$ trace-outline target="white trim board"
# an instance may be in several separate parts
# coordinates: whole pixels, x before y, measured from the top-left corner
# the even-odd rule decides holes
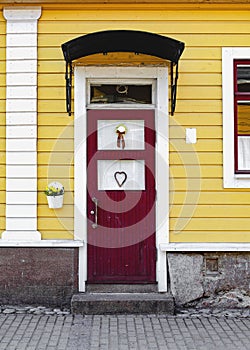
[[[250,243],[170,243],[168,244],[160,244],[160,247],[161,251],[168,252],[215,252],[213,251],[224,252],[249,251],[250,251]]]
[[[11,247],[16,248],[14,247],[20,248],[31,247],[42,248],[46,247],[57,248],[75,248],[79,247],[80,248],[84,246],[84,242],[83,241],[71,240],[44,240],[30,241],[26,240],[20,241],[9,240],[2,241],[4,240],[0,240],[0,247]]]
[[[168,135],[168,68],[156,67],[86,67],[76,66],[74,71],[75,81],[75,95],[74,99],[75,103],[75,160],[74,158],[75,170],[75,238],[87,242],[86,193],[86,169],[87,165],[86,158],[86,110],[88,103],[86,87],[89,79],[99,79],[109,81],[112,79],[123,82],[127,79],[132,79],[138,81],[143,81],[143,79],[154,79],[156,83],[155,120],[155,126],[157,135],[156,146],[156,184],[157,188],[156,213],[156,234],[157,264],[156,268],[158,285],[158,290],[161,292],[167,291],[167,277],[166,252],[159,250],[160,244],[167,244],[169,240],[169,217],[168,213],[169,205],[169,181],[168,176],[169,172],[168,157],[169,148]],[[81,250],[79,256],[79,291],[85,291],[85,283],[87,279],[87,244]],[[113,107],[110,105],[105,105],[106,108]]]

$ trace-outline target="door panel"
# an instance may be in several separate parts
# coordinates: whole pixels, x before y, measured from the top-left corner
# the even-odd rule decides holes
[[[87,212],[88,220],[88,282],[95,283],[150,283],[155,282],[155,143],[154,110],[89,110],[87,114],[88,121],[87,156],[88,166],[87,170],[88,184]]]

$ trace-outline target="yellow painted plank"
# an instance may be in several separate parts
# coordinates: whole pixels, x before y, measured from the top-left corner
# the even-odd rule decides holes
[[[5,190],[3,191],[1,191],[0,189],[0,205],[7,203],[6,202],[6,198],[5,200],[6,194]]]
[[[222,82],[221,74],[220,72],[216,73],[200,72],[193,72],[189,73],[184,71],[179,75],[178,82],[178,86],[186,85],[187,86],[204,86],[206,87],[211,85],[212,86],[221,86]]]
[[[199,140],[196,144],[186,144],[185,140],[183,139],[176,139],[172,138],[169,143],[170,149],[170,151],[175,151],[179,152],[181,151],[194,152],[194,151],[198,152],[202,151],[207,152],[212,152],[217,151],[222,152],[222,140],[216,139],[213,140],[209,139],[203,139]]]
[[[73,205],[69,205],[65,204],[64,203],[63,208],[57,209],[52,209],[48,208],[48,205],[39,205],[38,208],[38,217],[42,218],[42,217],[46,218],[49,217],[68,218],[73,218],[74,216],[74,209]]]
[[[59,61],[63,59],[63,56],[62,51],[60,47],[56,46],[57,47],[47,47],[49,48],[44,47],[38,48],[38,57],[39,65],[41,61],[47,60],[51,60]],[[59,29],[60,27],[58,26],[58,22],[57,25]],[[65,21],[64,24],[62,25],[65,25]],[[40,39],[40,36],[39,37]]]
[[[74,120],[72,116],[68,116],[66,113],[60,114],[62,113],[52,113],[54,114],[47,113],[49,114],[43,113],[39,113],[38,118],[38,126],[68,126],[73,125]]]
[[[3,112],[5,112],[6,108],[6,102],[4,98],[4,96],[2,96],[3,99],[0,99],[0,113]],[[1,137],[5,136],[5,132],[4,134],[1,128],[3,127],[0,127],[0,137]],[[1,95],[0,97],[1,98]]]
[[[221,232],[219,235],[217,231],[212,232],[208,231],[185,231],[176,233],[171,231],[170,234],[170,242],[188,242],[192,243],[197,242],[215,242],[222,243],[226,242],[230,243],[234,242],[238,243],[242,242],[246,242],[246,243],[250,241],[250,233],[248,232],[242,232],[238,230],[234,232]]]
[[[4,60],[0,60],[0,72],[5,72],[6,70],[6,64]]]
[[[38,218],[38,230],[44,231],[47,230],[55,230],[72,231],[74,227],[73,220],[73,218]]]
[[[172,178],[171,177],[169,187],[170,185],[170,191],[210,191],[222,191],[224,190],[223,186],[223,182],[222,179],[218,179],[210,178],[209,179],[203,178]]]
[[[205,177],[210,178],[215,178],[219,177],[222,178],[222,167],[217,165],[202,166],[198,165],[186,165],[182,166],[176,165],[171,165],[170,170],[170,175],[175,178],[184,178],[188,177],[195,178]]]
[[[64,230],[62,231],[48,231],[50,230],[42,231],[40,228],[39,232],[40,230],[42,237],[42,239],[47,240],[58,240],[56,239],[63,240],[72,240],[74,239],[74,235],[73,232]]]
[[[213,99],[217,100],[222,98],[222,91],[221,86],[213,86],[215,87],[209,86],[210,87],[204,86],[178,86],[178,98],[185,99],[199,99],[204,100],[208,99],[209,100]]]
[[[61,74],[55,73],[41,73],[43,74],[38,74],[38,85],[39,87],[43,86],[50,87],[58,87],[56,86],[64,87],[65,85],[65,76],[62,72]],[[1,81],[1,74],[0,76],[0,83]],[[39,63],[40,65],[40,60]]]
[[[65,86],[56,87],[52,86],[53,87],[39,87],[38,90],[38,99],[44,100],[49,99],[56,100],[54,99],[61,100],[59,99],[65,100]],[[73,92],[72,90],[72,94],[73,96]]]
[[[233,33],[231,34],[241,33],[239,34],[249,33],[250,29],[249,21],[236,20],[232,22],[223,20],[219,21],[207,20],[209,21],[191,21],[152,19],[143,19],[139,20],[136,18],[132,25],[137,27],[140,30],[145,30],[145,25],[148,31],[159,33],[168,33],[168,35],[178,33],[186,33],[188,32],[194,34],[206,33],[211,35],[217,33],[224,34]],[[59,34],[63,32],[65,33],[69,33],[75,36],[82,34],[99,30],[103,30],[103,28],[107,19],[103,19],[103,15],[98,18],[100,19],[89,20],[89,18],[79,21],[41,21],[39,25],[39,33],[44,34]],[[112,22],[116,29],[120,29],[129,28],[131,25],[131,18],[121,20],[114,16]]]
[[[220,152],[209,152],[211,153],[203,152],[196,153],[190,152],[171,152],[170,155],[170,165],[194,165],[198,164],[203,165],[222,165],[222,153]]]
[[[198,205],[202,204],[209,205],[213,205],[217,204],[224,205],[241,205],[245,204],[249,205],[249,190],[239,191],[235,192],[225,192],[227,191],[221,192],[198,192],[200,191],[189,193],[183,192],[179,192],[175,191],[174,193],[170,193],[171,198],[170,205],[177,204],[181,205],[186,204]]]
[[[72,34],[68,33],[64,33],[56,34],[51,33],[49,34],[38,35],[38,46],[39,48],[46,47],[58,47],[59,50],[61,50],[61,45],[66,42],[75,38],[83,34],[87,34],[88,33],[82,33],[82,34],[78,33],[76,36],[72,37]],[[63,58],[63,53],[62,55],[62,60]]]
[[[175,39],[185,42],[188,46],[213,47],[230,46],[248,46],[250,37],[249,33],[243,35],[241,34],[215,34],[211,35],[207,34],[193,34],[192,32],[192,35],[186,34],[179,34],[175,35]]]
[[[6,90],[5,86],[0,86],[0,97],[1,99],[5,99],[6,97]]]
[[[222,126],[222,114],[220,113],[202,113],[196,112],[198,113],[175,113],[174,116],[169,118],[169,124],[174,126],[177,125],[186,126],[184,127],[190,126],[194,127],[195,126],[201,126],[199,125],[206,126],[212,125],[217,126]]]
[[[177,101],[176,110],[177,113],[192,112],[192,111],[207,112],[213,112],[217,113],[222,111],[222,102],[219,100],[182,100],[177,97]]]
[[[50,112],[51,113],[57,112],[55,113],[61,112],[59,113],[64,113],[64,115],[66,115],[65,108],[65,101],[63,100],[38,100],[38,112],[46,113]],[[72,106],[73,108],[73,103]]]
[[[73,139],[41,139],[39,140],[38,141],[38,151],[57,151],[62,152],[73,151],[74,149],[74,143]]]
[[[221,71],[221,61],[219,60],[185,60],[181,59],[179,66],[180,75],[182,72],[189,73],[199,73],[203,72],[204,73],[220,73]],[[223,47],[223,44],[219,45]]]
[[[46,164],[53,165],[64,165],[73,164],[74,158],[74,153],[57,152],[43,153],[45,152],[41,153],[38,153],[38,164],[43,165],[48,165]]]
[[[59,165],[55,166],[52,165],[48,166],[39,165],[38,168],[38,177],[41,178],[53,178],[57,179],[61,178],[62,179],[67,178],[73,178],[73,166],[63,166]]]
[[[211,231],[235,231],[239,230],[242,231],[248,231],[249,233],[250,227],[250,218],[209,218],[209,220],[206,218],[172,218],[170,221],[170,230],[177,230],[200,231],[206,230]]]
[[[66,138],[66,139],[75,137],[74,136],[74,130],[72,125],[67,125],[63,126],[39,126],[38,129],[38,138],[41,139],[49,139],[58,138],[62,139]]]
[[[58,73],[56,74],[64,73],[65,71],[65,63],[63,60],[63,56],[62,56],[60,61],[50,61],[52,60],[44,61],[39,61],[38,70],[38,72],[39,74],[44,73],[54,73],[52,74]]]
[[[43,12],[40,22],[45,21],[69,21],[100,20],[100,18],[107,21],[120,20],[138,21],[140,20],[144,21],[149,20],[162,20],[169,21],[173,20],[188,21],[220,20],[224,21],[228,20],[237,21],[249,21],[249,11],[237,9],[237,11],[233,10],[223,11],[225,10],[215,10],[211,11],[202,9],[194,9],[194,4],[190,10],[185,10],[179,9],[176,12],[176,4],[172,10],[170,9],[166,10],[162,9],[162,4],[160,10],[152,10],[152,3],[149,11],[142,10],[140,5],[138,10],[131,11],[131,9],[125,10],[105,10],[102,5],[98,5],[99,10],[80,10],[76,11],[67,9],[67,11],[58,9],[55,11],[51,11],[47,10]],[[210,3],[208,7],[212,7]]]
[[[5,177],[5,171],[6,173],[5,165],[0,165],[0,177]],[[1,197],[1,190],[0,192],[0,199]]]
[[[118,30],[121,30],[125,28],[129,28],[134,30],[138,30],[159,33],[157,34],[168,36],[185,35],[187,32],[193,35],[226,35],[230,34],[235,35],[244,35],[249,32],[249,23],[245,21],[240,22],[238,27],[238,22],[228,22],[224,21],[216,22],[205,22],[201,25],[200,22],[170,21],[153,20],[147,21],[137,21],[125,20],[121,21],[114,18],[112,22],[103,20],[101,17],[98,21],[76,21],[75,24],[71,22],[60,22],[56,23],[54,28],[52,28],[51,32],[47,31],[43,31],[43,37],[51,34],[60,36],[62,33],[66,33],[67,37],[66,41],[89,33],[101,31],[107,28],[114,28]],[[237,29],[234,32],[234,24]],[[41,40],[42,45],[44,45],[43,41]],[[68,27],[74,28],[72,30]]]
[[[2,47],[0,47],[0,58],[3,62],[5,60],[6,52],[5,45]]]
[[[222,57],[221,48],[217,47],[192,47],[186,46],[186,47],[183,53],[182,54],[181,59],[190,60],[203,60],[201,59],[210,60],[220,60]]]
[[[250,205],[202,205],[196,206],[193,212],[193,206],[187,205],[184,207],[181,205],[173,205],[170,212],[170,217],[176,218],[180,217],[184,217],[187,213],[191,213],[192,217],[199,218],[250,218]]]
[[[222,127],[218,126],[200,126],[196,128],[197,130],[197,138],[199,143],[199,139],[206,139],[206,138],[210,139],[214,139],[219,138],[217,139],[222,139]],[[180,138],[184,138],[185,140],[186,134],[186,128],[185,128],[181,126],[170,126],[169,130],[169,134],[170,138],[176,138],[174,139]]]
[[[0,174],[0,176],[3,176],[1,177],[0,178],[0,191],[5,191],[6,189],[6,180],[4,176],[4,174]],[[1,217],[1,213],[0,215]]]
[[[0,152],[0,164],[5,164],[6,162],[6,156],[5,152]]]
[[[4,204],[0,204],[0,217],[5,217],[5,205]]]

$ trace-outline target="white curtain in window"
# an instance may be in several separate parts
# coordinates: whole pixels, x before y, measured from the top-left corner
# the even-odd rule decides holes
[[[250,168],[250,136],[242,136],[238,137],[238,170],[249,170]]]

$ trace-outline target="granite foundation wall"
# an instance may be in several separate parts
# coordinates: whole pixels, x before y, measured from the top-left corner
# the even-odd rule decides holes
[[[227,295],[231,295],[231,299],[227,305],[238,306],[245,300],[239,300],[249,298],[250,292],[250,252],[239,252],[235,253],[223,252],[207,252],[205,253],[171,253],[167,254],[167,259],[170,290],[174,296],[176,305],[181,306],[193,302],[198,302],[202,301],[202,306],[212,306],[212,299],[215,303],[219,304],[223,297],[218,298],[218,296]],[[233,301],[234,297],[238,300]]]
[[[0,248],[0,304],[30,304],[34,305],[37,304],[47,306],[69,307],[72,295],[78,290],[78,248]]]

